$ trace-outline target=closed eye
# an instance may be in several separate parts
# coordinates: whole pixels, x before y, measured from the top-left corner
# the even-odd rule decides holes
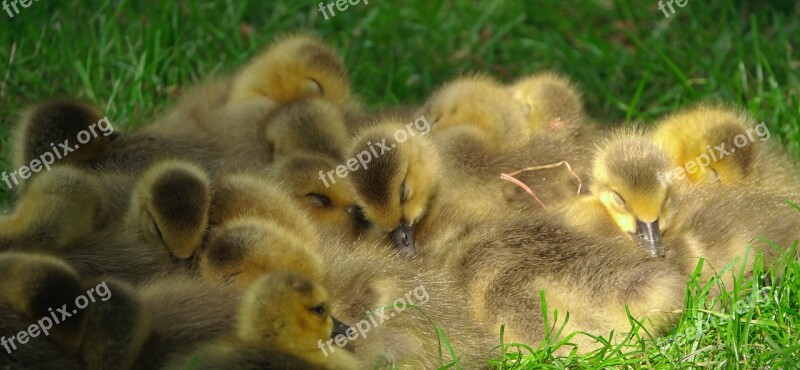
[[[312,206],[321,208],[324,207],[331,207],[332,205],[331,199],[323,195],[312,193],[306,194],[306,196]]]

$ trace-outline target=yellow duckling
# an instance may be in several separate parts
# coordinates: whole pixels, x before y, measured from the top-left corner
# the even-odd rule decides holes
[[[292,35],[280,39],[248,63],[234,79],[228,105],[244,102],[255,97],[267,97],[278,104],[282,104],[305,97],[318,96],[337,106],[343,106],[350,100],[350,88],[346,70],[337,52],[314,37],[303,35]]]
[[[355,369],[364,367],[351,353],[343,349],[332,352],[322,352],[319,344],[334,336],[346,333],[348,327],[331,316],[329,297],[325,289],[313,280],[290,271],[278,271],[260,277],[247,289],[240,305],[235,337],[211,343],[201,347],[189,356],[180,357],[174,360],[172,365],[165,368],[183,367],[193,363],[200,369],[214,369],[218,364],[239,369]]]
[[[464,126],[475,127],[475,134],[493,148],[519,147],[527,143],[531,132],[523,120],[522,110],[515,105],[511,103],[511,98],[499,83],[486,76],[472,76],[461,78],[446,84],[432,95],[420,113],[431,122],[434,134],[453,128]]]

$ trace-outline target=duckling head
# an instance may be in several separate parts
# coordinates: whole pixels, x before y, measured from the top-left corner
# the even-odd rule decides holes
[[[566,78],[551,72],[544,72],[522,78],[509,87],[509,91],[514,101],[522,107],[523,114],[528,120],[529,125],[534,133],[548,132],[558,128],[551,126],[555,119],[560,119],[571,127],[585,120],[584,105],[579,90]]]
[[[272,152],[272,157],[276,159],[300,152],[310,152],[323,154],[341,160],[349,138],[342,113],[337,107],[319,98],[308,98],[285,105],[277,109],[270,117],[266,129],[266,138]]]
[[[652,137],[670,156],[675,166],[684,168],[687,180],[694,183],[716,183],[724,185],[739,183],[753,174],[761,147],[759,143],[765,139],[762,130],[768,133],[764,124],[755,127],[752,119],[745,114],[718,107],[700,106],[671,116],[658,123]]]
[[[343,62],[335,50],[314,37],[306,35],[290,35],[279,40],[250,62],[235,79],[230,101],[237,102],[260,96],[269,98],[281,105],[294,100],[312,96],[318,96],[335,105],[344,105],[350,98],[349,79]]]
[[[304,358],[309,354],[319,354],[319,344],[347,331],[348,327],[331,316],[331,310],[327,291],[314,280],[291,271],[279,271],[262,276],[247,289],[240,306],[237,334],[244,342],[297,355]]]
[[[591,190],[593,196],[601,203],[620,230],[630,235],[653,256],[664,256],[664,249],[661,239],[661,231],[669,226],[670,216],[669,188],[658,176],[670,168],[666,154],[640,133],[616,133],[600,147],[594,163]]]
[[[429,99],[422,111],[422,115],[431,119],[433,131],[438,132],[464,125],[479,128],[491,142],[495,146],[505,146],[525,143],[529,135],[529,130],[523,120],[522,110],[512,103],[511,96],[495,81],[488,77],[478,75],[458,79],[443,86]]]
[[[202,242],[207,231],[211,199],[210,180],[207,174],[196,165],[181,161],[166,161],[157,164],[148,169],[136,186],[128,216],[131,222],[138,226],[149,240],[164,246],[174,257],[185,259],[193,255]]]
[[[322,261],[313,251],[307,240],[302,240],[289,230],[271,221],[254,217],[242,217],[230,221],[213,229],[206,248],[202,253],[200,264],[201,273],[208,279],[233,283],[242,290],[249,286],[262,275],[279,270],[291,270],[309,276],[317,277],[322,269]]]
[[[88,136],[88,141],[78,147],[63,158],[59,157],[59,161],[74,162],[85,162],[96,158],[112,147],[112,141],[116,136],[108,119],[103,117],[97,109],[85,103],[68,99],[60,99],[34,105],[23,111],[19,125],[15,133],[15,149],[13,163],[20,167],[28,164],[33,160],[53,151],[53,144],[57,145],[69,140],[68,146],[72,147],[78,140]]]
[[[363,130],[355,139],[349,151],[348,158],[357,158],[365,164],[348,173],[349,179],[355,189],[356,197],[367,219],[388,234],[395,247],[402,252],[412,255],[415,251],[415,235],[416,227],[425,215],[439,188],[441,172],[440,157],[433,143],[419,133],[412,137],[406,126],[392,119]],[[407,137],[402,143],[396,138]],[[398,133],[405,130],[405,136]]]
[[[278,179],[282,180],[292,195],[301,205],[315,223],[329,235],[344,235],[352,239],[357,239],[370,232],[374,229],[366,219],[361,208],[356,202],[355,193],[350,183],[339,178],[334,174],[329,177],[326,171],[335,169],[338,163],[329,157],[314,153],[304,153],[291,156],[278,161],[274,165],[274,174]]]

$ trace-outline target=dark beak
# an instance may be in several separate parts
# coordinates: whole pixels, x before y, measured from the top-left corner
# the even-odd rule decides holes
[[[334,338],[339,335],[347,336],[347,330],[351,329],[351,327],[345,324],[334,317],[332,317],[333,323],[333,328],[331,336],[331,338]]]
[[[401,224],[399,227],[390,233],[390,237],[393,244],[399,251],[410,256],[415,254],[415,241],[414,237],[415,233],[415,226],[413,225],[406,226]]]
[[[658,222],[658,220],[648,223],[637,220],[637,230],[636,232],[640,245],[649,253],[651,257],[664,257],[665,253],[663,244],[661,238]]]

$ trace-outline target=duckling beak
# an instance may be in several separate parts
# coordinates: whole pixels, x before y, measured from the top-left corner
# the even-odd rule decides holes
[[[390,235],[391,240],[395,247],[403,253],[410,256],[415,254],[415,241],[414,237],[415,233],[415,225],[403,225],[401,224],[398,228],[391,232]]]
[[[650,253],[651,257],[664,257],[665,253],[663,244],[661,240],[659,225],[657,220],[649,223],[637,220],[637,228],[636,235],[641,246]]]
[[[333,328],[331,336],[331,338],[335,338],[336,336],[341,335],[347,336],[347,331],[352,328],[351,327],[345,324],[336,318],[332,316],[333,324]]]

